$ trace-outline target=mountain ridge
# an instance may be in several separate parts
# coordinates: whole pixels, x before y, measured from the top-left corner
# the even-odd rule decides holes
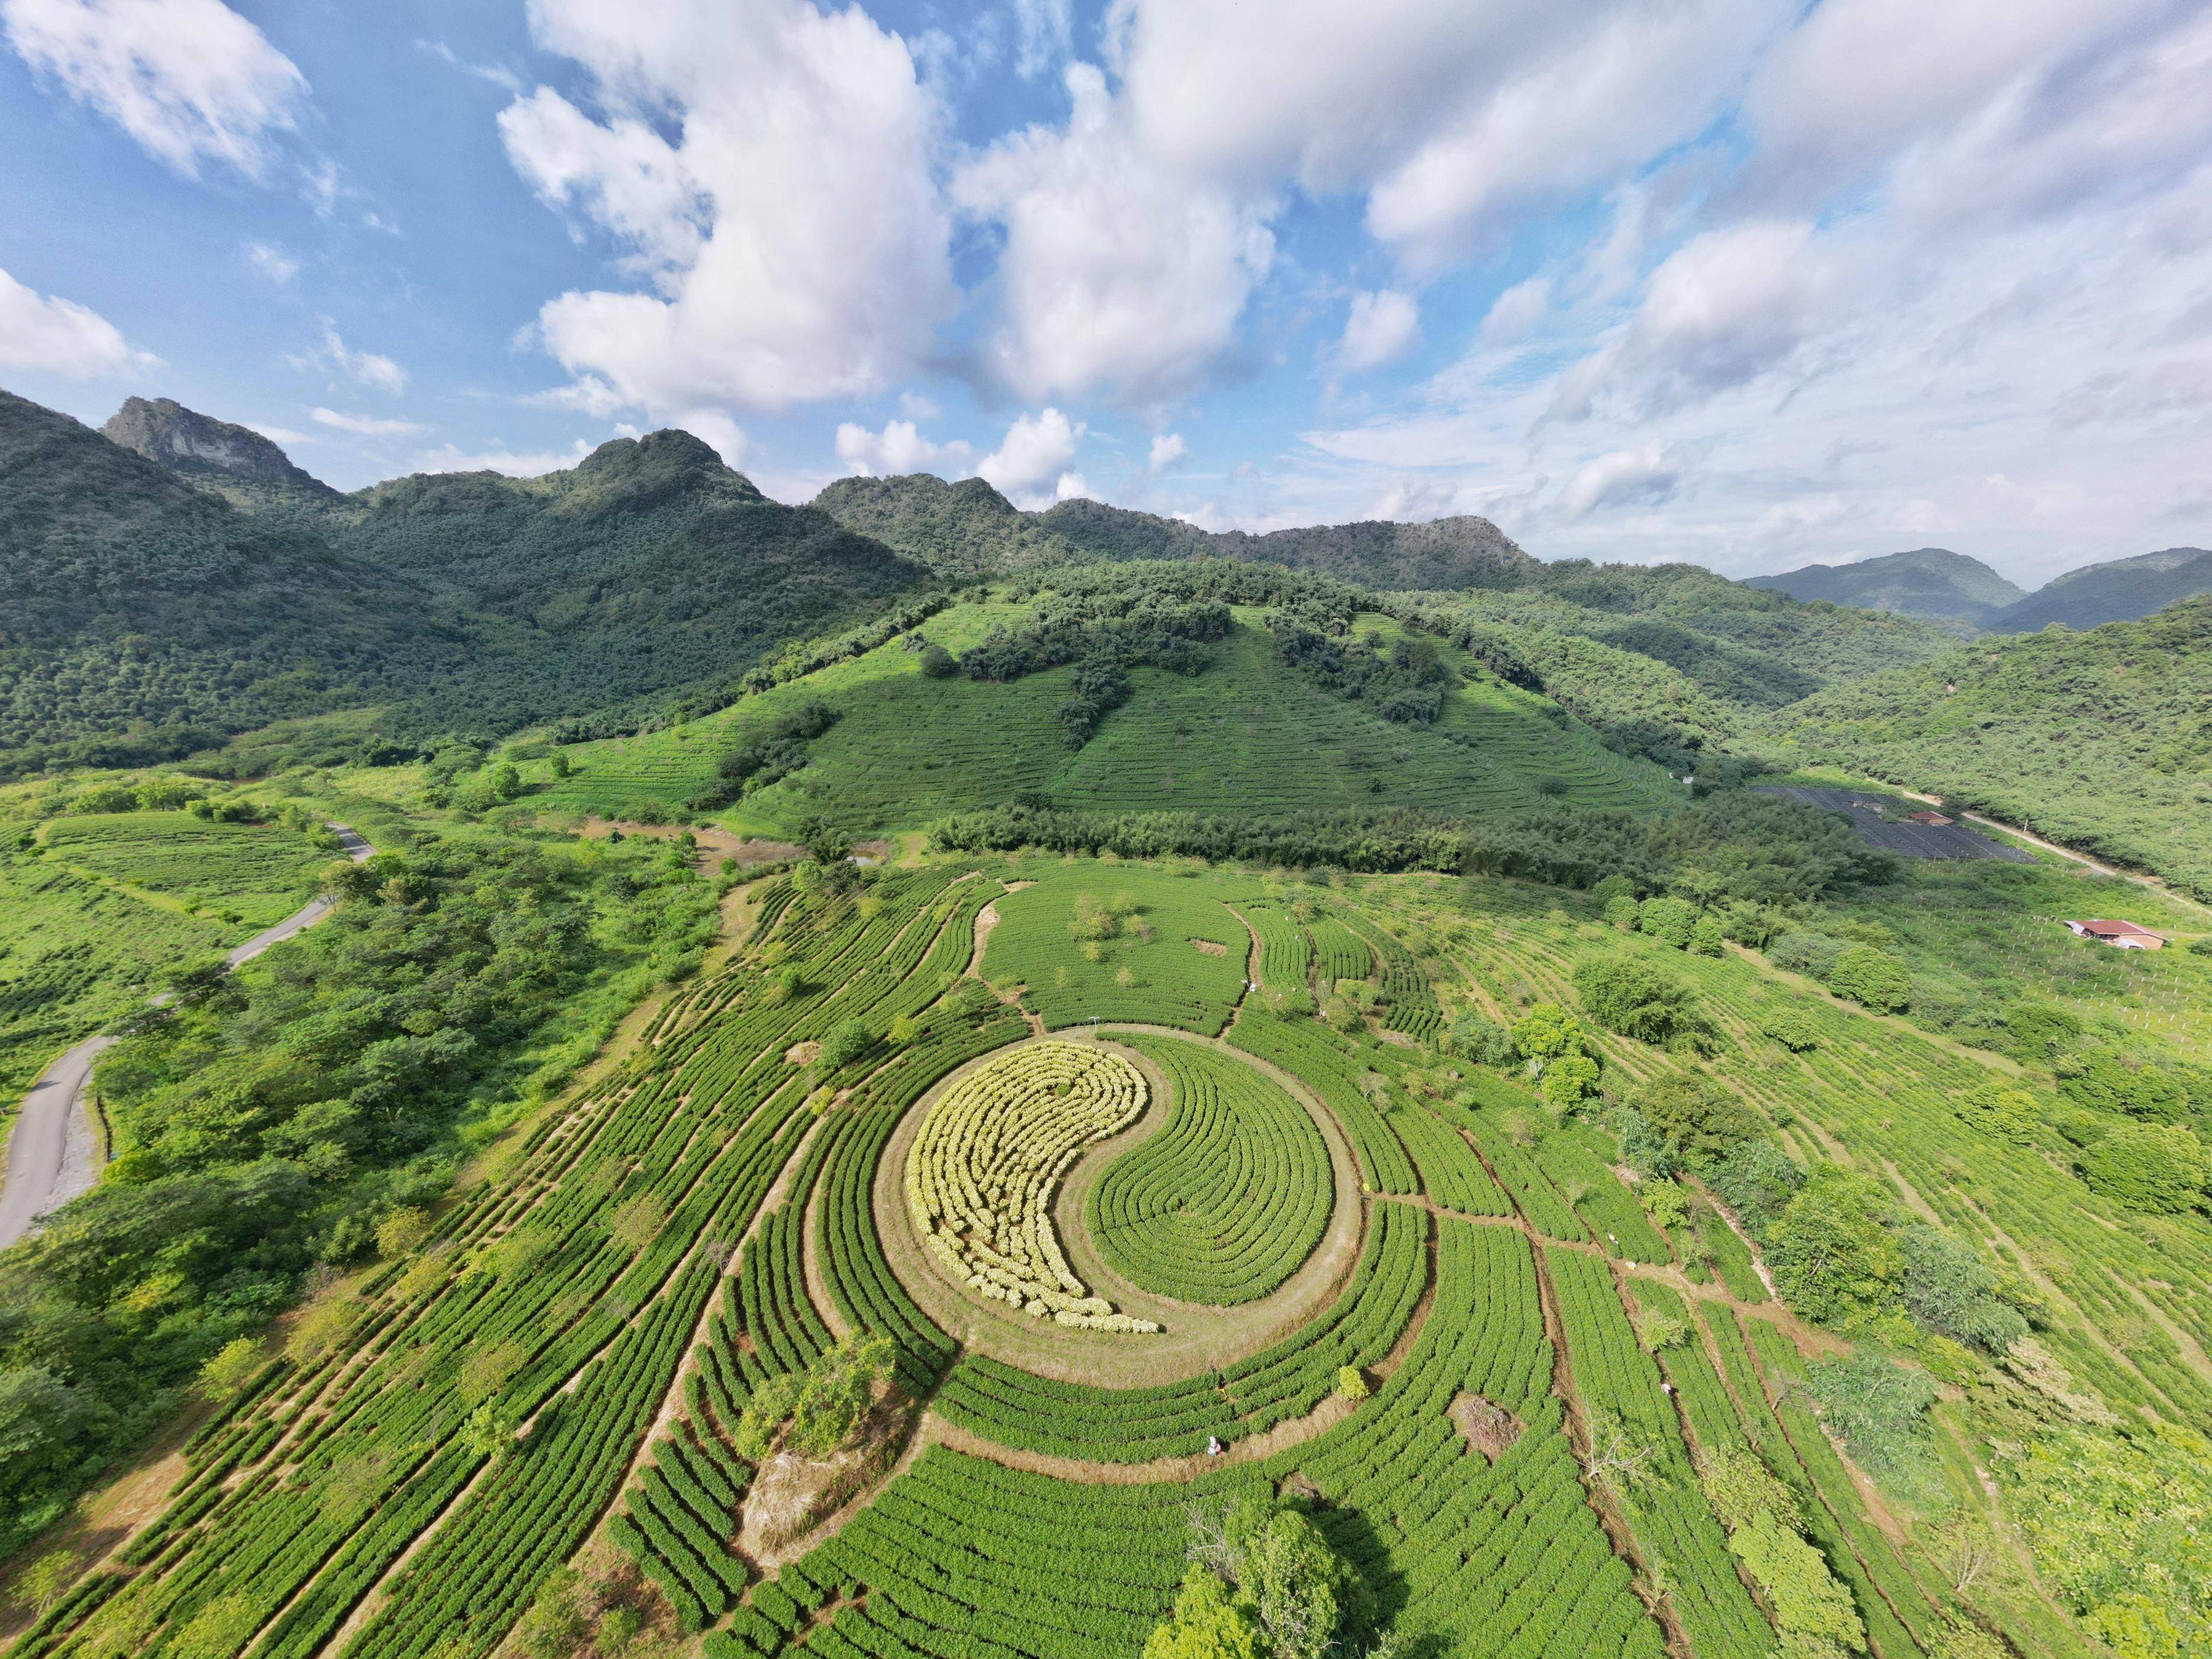
[[[172,471],[224,489],[240,486],[300,491],[314,497],[335,498],[339,493],[295,464],[276,441],[252,428],[201,414],[165,397],[150,400],[133,395],[99,429],[101,435]]]
[[[981,477],[949,482],[927,472],[884,477],[855,477],[835,481],[817,495],[811,505],[951,576],[1001,574],[1077,562],[1224,558],[1267,563],[1328,576],[1380,591],[1450,590],[1510,586],[1539,563],[1490,521],[1470,514],[1419,523],[1372,520],[1262,532],[1209,532],[1187,521],[1079,497],[1036,513],[1023,512]]]
[[[2138,620],[2201,592],[2212,592],[2212,550],[2185,546],[2081,566],[2058,575],[2033,592],[2021,589],[1978,559],[1932,546],[1838,565],[1818,564],[1745,580],[1745,585],[1808,602],[1818,600],[1921,617],[1968,636],[2031,632],[2057,622],[2079,631],[2112,622]]]

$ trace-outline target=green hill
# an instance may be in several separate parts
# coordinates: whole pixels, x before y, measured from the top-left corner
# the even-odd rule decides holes
[[[528,725],[695,696],[705,701],[778,643],[842,625],[926,584],[928,572],[817,511],[772,503],[695,438],[672,431],[606,443],[574,469],[525,481],[494,474],[416,475],[342,497],[300,471],[265,438],[164,401],[126,404],[103,434],[27,401],[0,393],[0,761],[14,773],[63,760],[131,764],[175,757],[273,722],[374,708],[381,738],[422,742],[444,732],[494,736]]]
[[[1993,626],[2000,612],[2027,598],[2025,592],[1978,559],[1939,548],[1924,548],[1837,566],[1816,564],[1784,573],[1747,579],[1746,586],[1781,592],[1800,600],[1822,600],[1871,610],[1887,611],[1954,623],[1970,634]]]
[[[2064,574],[2002,611],[1991,624],[2000,632],[2033,632],[2057,621],[2077,630],[2147,617],[2185,599],[2212,591],[2212,550],[2183,547],[2088,566]]]
[[[1942,794],[1946,799],[2014,822],[2065,844],[2158,872],[2203,896],[2212,897],[2212,596],[2186,600],[2144,620],[2110,623],[2083,634],[2058,629],[1965,645],[1932,661],[1828,690],[1775,713],[1765,729],[1788,757],[1839,765]]]
[[[711,717],[636,736],[580,744],[563,751],[573,775],[555,779],[545,763],[525,769],[538,785],[531,799],[549,807],[624,816],[659,807],[676,813],[714,785],[722,756],[764,741],[779,721],[814,703],[835,710],[835,723],[805,744],[802,765],[717,814],[739,831],[786,836],[817,816],[856,834],[919,828],[947,813],[1028,799],[1101,811],[1210,811],[1260,816],[1319,810],[1412,805],[1462,816],[1527,807],[1543,802],[1638,807],[1680,797],[1655,767],[1607,750],[1594,733],[1541,696],[1504,683],[1455,646],[1439,653],[1460,678],[1432,725],[1398,724],[1312,684],[1280,661],[1260,608],[1242,607],[1196,673],[1137,665],[1126,701],[1106,715],[1087,743],[1072,750],[1060,715],[1077,668],[1058,665],[1005,683],[927,673],[919,639],[962,654],[1030,622],[1034,605],[1002,599],[956,605],[909,635],[755,695]],[[1370,613],[1358,619],[1357,636],[1387,646],[1404,633],[1391,619]]]
[[[653,702],[672,691],[732,678],[781,641],[827,630],[927,582],[927,571],[816,510],[773,503],[696,437],[668,430],[604,444],[574,468],[525,480],[489,473],[416,475],[376,485],[343,499],[329,512],[334,543],[365,559],[445,584],[473,611],[513,625],[518,644],[483,672],[420,694],[441,726],[499,732],[528,723]]]
[[[1377,590],[1450,589],[1514,585],[1538,564],[1488,521],[1471,515],[1420,524],[1372,522],[1304,527],[1267,533],[1210,532],[1186,522],[1084,499],[1061,502],[1041,513],[1023,513],[981,478],[951,483],[927,473],[893,477],[842,479],[823,489],[813,503],[849,528],[877,538],[949,575],[997,574],[1068,563],[1220,558],[1267,563],[1330,577]]]
[[[478,642],[478,633],[428,584],[340,550],[302,522],[252,515],[64,416],[0,392],[0,757],[15,772],[64,757],[127,763],[183,753],[222,733],[334,708],[380,702],[459,668]]]

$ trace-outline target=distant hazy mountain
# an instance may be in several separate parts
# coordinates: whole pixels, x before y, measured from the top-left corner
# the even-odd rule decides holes
[[[1947,550],[1925,547],[1839,566],[1816,564],[1782,574],[1748,579],[1747,586],[1783,592],[1802,601],[1824,600],[1866,609],[1895,611],[1979,629],[1992,627],[1998,614],[2027,598],[2027,592],[1977,559]]]
[[[1996,631],[2012,633],[2035,631],[2055,621],[2079,630],[2147,617],[2186,598],[2212,591],[2212,550],[2181,547],[2087,566],[2064,574],[2003,611],[1990,624]]]
[[[1258,535],[1243,532],[1211,532],[1181,520],[1082,499],[1065,501],[1041,513],[1023,513],[981,478],[951,483],[927,473],[894,477],[842,479],[825,488],[812,503],[850,529],[872,536],[948,574],[969,574],[1080,562],[1214,557],[1271,563],[1322,574],[1379,590],[1459,590],[1516,586],[1537,563],[1487,520],[1467,515],[1423,524],[1370,522],[1292,529]]]
[[[1784,592],[1802,601],[1821,599],[1862,608],[1896,611],[1938,622],[1961,632],[2031,633],[2055,622],[2079,629],[2147,617],[2182,599],[2212,591],[2212,550],[2183,547],[2082,567],[2057,577],[2030,594],[1979,561],[1947,550],[1931,548],[1889,555],[1843,566],[1814,565],[1778,574],[1750,578],[1746,586]]]
[[[100,430],[106,438],[193,481],[216,486],[240,485],[295,489],[332,498],[337,493],[295,465],[274,441],[251,428],[202,415],[166,398],[151,400],[132,396]]]

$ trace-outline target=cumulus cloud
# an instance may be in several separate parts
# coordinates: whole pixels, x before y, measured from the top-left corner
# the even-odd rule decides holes
[[[42,295],[0,269],[0,369],[82,378],[121,374],[156,365],[159,359],[130,347],[119,330],[92,310],[58,296]]]
[[[893,419],[878,434],[858,423],[842,422],[836,432],[836,453],[854,474],[867,476],[896,476],[954,467],[963,475],[973,455],[972,447],[962,439],[939,444],[923,437],[914,420]]]
[[[1740,386],[1781,365],[1813,332],[1831,276],[1823,256],[1812,248],[1813,227],[1803,221],[1755,221],[1698,235],[1668,258],[1653,274],[1626,336],[1587,358],[1561,379],[1555,410],[1571,418],[1586,418],[1601,398],[1647,412],[1673,409]]]
[[[1071,471],[1079,444],[1087,429],[1085,422],[1073,422],[1056,407],[1047,407],[1036,415],[1022,415],[1012,422],[999,447],[977,465],[976,472],[1019,506],[1038,507],[1087,492],[1079,476]]]
[[[1146,469],[1153,475],[1158,475],[1188,458],[1190,449],[1179,433],[1164,433],[1154,435],[1151,444]]]
[[[2176,11],[2167,0],[2114,0],[2087,9],[2064,0],[2022,0],[1995,8],[1972,0],[1826,0],[1765,58],[1744,95],[1744,115],[1760,142],[1754,170],[1766,186],[1820,197],[1847,185],[1920,140],[1970,118],[2014,85],[2094,56],[2112,41],[2149,39],[2154,21]]]
[[[1389,290],[1356,293],[1352,298],[1345,330],[1336,349],[1336,362],[1346,371],[1358,374],[1393,362],[1410,350],[1420,337],[1419,304],[1406,293]]]
[[[970,214],[1003,225],[1006,238],[996,275],[1003,319],[989,356],[998,376],[1025,398],[1101,391],[1134,403],[1168,398],[1190,389],[1229,347],[1249,295],[1272,263],[1275,246],[1261,208],[1224,189],[1167,170],[1136,140],[1097,68],[1077,64],[1065,76],[1073,109],[1065,129],[1036,125],[1003,139],[958,171],[952,187],[955,200]]]
[[[426,430],[421,424],[402,419],[371,416],[335,410],[325,407],[315,407],[311,413],[311,418],[319,424],[359,436],[384,437],[413,434]]]
[[[1368,228],[1416,269],[1436,271],[1450,264],[1522,209],[1581,191],[1635,167],[1712,119],[1777,16],[1769,0],[1691,0],[1662,8],[1594,9],[1582,31],[1540,44],[1426,135],[1410,153],[1376,179],[1369,196]],[[1583,9],[1562,7],[1563,21]]]
[[[688,0],[647,8],[608,8],[581,0],[535,0],[529,15],[538,45],[580,64],[592,80],[595,113],[544,88],[515,101],[500,120],[512,163],[544,199],[610,236],[645,289],[570,291],[545,302],[538,316],[538,338],[571,374],[654,416],[724,406],[772,411],[808,400],[872,393],[910,368],[956,301],[948,256],[950,225],[931,169],[941,140],[942,112],[918,81],[908,47],[854,7],[827,15],[804,0],[769,0],[743,8]]]
[[[1585,518],[1598,508],[1631,504],[1656,505],[1672,498],[1682,478],[1682,467],[1664,446],[1655,443],[1601,455],[1578,469],[1561,494],[1561,507],[1571,518]]]
[[[305,77],[254,25],[217,0],[0,0],[0,19],[12,46],[33,69],[55,80],[76,99],[112,120],[148,153],[190,178],[207,161],[224,163],[256,179],[264,177],[271,156],[273,135],[293,129],[308,90]]]
[[[1073,49],[1073,0],[1012,0],[1015,40],[1014,64],[1017,74],[1025,80],[1036,78],[1066,59]]]

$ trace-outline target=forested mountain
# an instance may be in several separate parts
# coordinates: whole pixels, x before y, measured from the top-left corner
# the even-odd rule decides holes
[[[341,552],[309,525],[251,514],[65,416],[0,392],[0,754],[12,770],[66,756],[126,763],[183,753],[228,732],[332,708],[382,701],[456,670],[479,641],[476,630],[437,590],[375,562]]]
[[[2087,632],[2061,630],[1977,641],[1928,662],[1832,688],[1774,714],[1765,729],[1785,757],[1833,763],[1941,793],[1947,800],[1988,811],[2070,845],[2158,872],[2203,896],[2212,896],[2212,597],[2197,597],[2137,621],[2112,623]]]
[[[514,624],[527,642],[476,684],[441,688],[430,702],[444,723],[499,732],[537,719],[579,714],[735,674],[779,641],[824,630],[929,582],[929,572],[873,539],[846,530],[823,512],[771,502],[701,441],[678,430],[608,441],[574,468],[524,480],[490,472],[410,475],[345,496],[328,514],[334,544],[366,559],[447,585],[475,611]]]
[[[2212,550],[2182,547],[2088,566],[2063,574],[2002,611],[1991,625],[1999,632],[2031,633],[2056,621],[2078,630],[2149,616],[2179,600],[2212,591]]]
[[[12,772],[70,758],[129,764],[175,757],[272,720],[378,706],[382,735],[410,741],[451,732],[488,736],[726,681],[786,639],[834,629],[928,582],[927,571],[817,511],[772,503],[695,438],[675,431],[609,442],[572,470],[522,481],[495,474],[416,475],[342,496],[300,471],[265,438],[164,401],[126,404],[105,435],[27,401],[0,393],[0,765]]]
[[[1303,527],[1260,534],[1241,532],[1210,532],[1181,520],[1082,499],[1061,502],[1041,513],[1022,513],[981,478],[948,483],[931,474],[841,479],[824,489],[813,503],[850,528],[874,537],[950,575],[1000,574],[1056,564],[1217,557],[1272,563],[1380,590],[1444,589],[1512,586],[1540,565],[1488,520],[1467,515],[1423,524],[1372,522]]]
[[[1746,586],[1781,592],[1802,601],[1821,600],[1872,610],[1895,611],[1960,624],[1970,634],[1991,627],[2000,612],[2026,598],[2026,592],[1979,560],[1947,550],[1933,547],[1897,553],[1839,566],[1815,564],[1785,573],[1748,578]]]
[[[2079,630],[2147,617],[2183,599],[2212,591],[2212,550],[2179,547],[2087,566],[2062,574],[2030,594],[1978,560],[1936,547],[1894,554],[1842,566],[1814,565],[1777,574],[1748,578],[1744,586],[1789,594],[1794,599],[1899,612],[1942,623],[1970,637],[1983,633],[2027,633],[2057,623]]]

